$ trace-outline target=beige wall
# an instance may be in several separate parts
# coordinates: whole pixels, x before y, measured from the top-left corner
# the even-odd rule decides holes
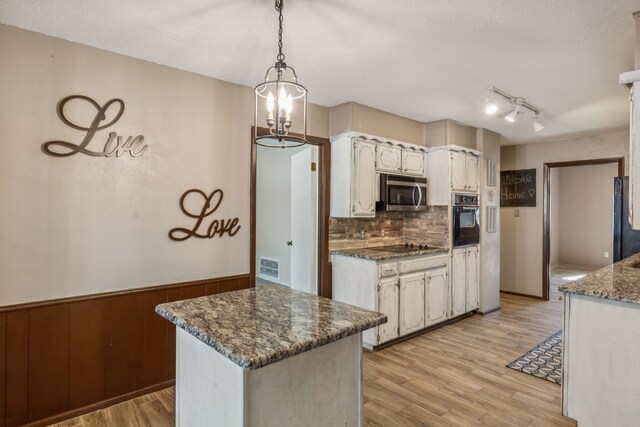
[[[555,140],[537,143],[503,147],[501,153],[501,170],[537,168],[537,182],[536,207],[526,208],[518,208],[521,216],[514,218],[514,208],[501,208],[501,290],[509,291],[538,296],[542,295],[542,169],[544,162],[556,162],[587,159],[608,158],[628,156],[628,129],[563,140]]]
[[[480,310],[484,312],[494,309],[500,306],[499,292],[500,288],[500,208],[496,214],[496,233],[487,233],[486,222],[487,206],[499,206],[500,184],[499,178],[501,163],[500,134],[484,129],[477,129],[477,144],[476,148],[482,152],[480,171],[480,196],[483,209],[480,216],[481,220],[481,238],[480,265]],[[487,159],[496,160],[496,186],[492,187],[487,185]]]
[[[424,145],[430,147],[435,147],[445,145],[457,145],[472,149],[475,149],[477,144],[476,137],[477,128],[465,124],[451,119],[445,119],[437,121],[423,124],[424,141]]]
[[[0,195],[0,306],[10,304],[206,278],[249,273],[249,250],[250,128],[253,123],[253,90],[248,88],[0,24]],[[59,99],[74,94],[87,95],[102,104],[113,98],[122,98],[126,105],[123,117],[110,128],[97,132],[90,147],[101,151],[110,130],[126,137],[142,134],[149,147],[141,157],[100,158],[79,154],[64,158],[54,158],[41,153],[40,144],[55,139],[79,143],[84,133],[62,124],[55,111]],[[195,221],[181,213],[178,202],[182,193],[193,187],[209,192],[219,188],[224,190],[224,199],[219,209],[205,221],[205,227],[214,219],[239,218],[240,231],[233,237],[171,241],[166,234],[174,227],[191,227]],[[328,109],[310,106],[309,134],[326,137],[328,133]],[[87,109],[83,107],[69,112],[78,122],[87,120]]]
[[[613,231],[613,180],[617,175],[617,164],[607,164],[558,168],[559,174],[559,223],[555,234],[559,236],[558,253],[558,263],[565,265],[580,266],[591,268],[601,268],[612,263]],[[609,252],[609,258],[604,257],[604,251]]]
[[[335,135],[350,131],[363,133],[400,141],[418,145],[424,145],[423,140],[423,124],[413,120],[393,114],[355,103],[347,103],[331,108],[330,115],[330,134]]]

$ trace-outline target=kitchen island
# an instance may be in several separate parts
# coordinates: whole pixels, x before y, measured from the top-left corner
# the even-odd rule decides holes
[[[592,273],[579,280],[558,287],[564,293],[563,364],[562,386],[563,390],[562,404],[563,415],[576,419],[581,427],[596,426],[636,426],[640,417],[640,270],[640,253]]]
[[[362,331],[386,322],[385,315],[278,285],[261,287],[158,305],[156,312],[176,325],[176,426],[273,426],[326,425],[361,426],[363,419],[362,382]]]

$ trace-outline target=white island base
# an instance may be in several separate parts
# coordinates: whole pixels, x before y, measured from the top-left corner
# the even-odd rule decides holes
[[[176,425],[188,427],[213,426],[279,426],[361,426],[363,421],[362,376],[362,334],[358,333],[331,343],[254,370],[244,369],[182,329],[176,328],[177,333],[176,390]]]

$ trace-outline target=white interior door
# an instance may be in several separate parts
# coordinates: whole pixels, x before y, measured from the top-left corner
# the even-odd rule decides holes
[[[291,244],[290,248],[291,254],[290,282],[291,288],[311,293],[317,294],[317,172],[312,171],[312,163],[317,161],[317,147],[310,146],[291,157],[291,229],[290,238]]]

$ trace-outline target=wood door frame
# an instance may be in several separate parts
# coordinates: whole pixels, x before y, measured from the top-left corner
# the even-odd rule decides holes
[[[542,300],[549,301],[550,271],[550,177],[551,169],[553,168],[594,165],[609,164],[616,163],[618,166],[618,176],[624,176],[625,170],[624,157],[618,157],[614,158],[606,158],[559,162],[543,163],[543,245],[542,274],[543,278],[542,285]]]
[[[330,198],[331,150],[330,139],[307,135],[307,140],[310,144],[318,147],[318,202],[317,267],[317,289],[318,295],[328,298],[332,298],[331,271],[329,261],[329,232]],[[250,286],[255,288],[256,274],[256,198],[257,145],[253,143],[254,127],[251,127],[251,172],[250,203],[251,214],[250,225]],[[269,135],[269,130],[258,126],[258,136]],[[303,135],[293,134],[297,136]]]

